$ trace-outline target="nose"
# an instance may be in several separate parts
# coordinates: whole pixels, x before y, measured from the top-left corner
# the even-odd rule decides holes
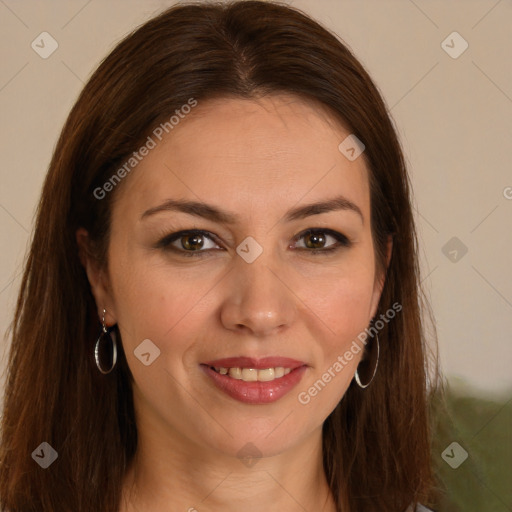
[[[240,258],[234,263],[236,267],[229,274],[229,281],[224,284],[225,295],[221,308],[221,322],[226,329],[239,332],[245,332],[260,337],[271,335],[285,330],[291,326],[297,314],[296,297],[286,280],[285,273],[274,264],[263,254],[255,261],[249,264]]]

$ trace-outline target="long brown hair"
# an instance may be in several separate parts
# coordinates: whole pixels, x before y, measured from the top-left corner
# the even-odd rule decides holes
[[[397,512],[418,501],[426,504],[432,483],[428,413],[427,351],[422,314],[426,303],[420,287],[416,235],[412,212],[410,186],[402,151],[385,104],[367,72],[338,37],[296,9],[270,2],[247,1],[230,3],[176,5],[141,26],[119,43],[100,65],[82,91],[63,128],[46,177],[13,323],[1,431],[0,464],[0,506],[12,512],[79,512],[118,511],[123,478],[138,445],[132,394],[133,380],[121,347],[116,370],[105,377],[96,368],[92,350],[100,329],[96,307],[78,252],[75,233],[80,226],[88,230],[98,262],[106,263],[111,209],[116,190],[99,200],[94,194],[146,139],[151,130],[192,98],[199,102],[215,97],[249,98],[280,92],[292,93],[325,106],[365,144],[364,156],[369,171],[372,233],[379,268],[385,269],[386,237],[393,236],[394,246],[377,315],[387,312],[396,301],[404,308],[380,333],[380,360],[375,380],[364,390],[353,382],[323,427],[324,468],[339,511]],[[49,442],[59,456],[49,469],[41,469],[30,455],[43,442]]]

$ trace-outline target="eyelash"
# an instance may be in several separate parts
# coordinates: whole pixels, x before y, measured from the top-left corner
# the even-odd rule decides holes
[[[200,235],[210,240],[219,245],[216,239],[217,237],[209,232],[195,229],[185,230],[169,234],[162,238],[155,246],[156,248],[170,250],[186,257],[202,257],[204,254],[216,249],[212,249],[189,251],[172,246],[171,243],[186,235]],[[317,249],[299,248],[298,250],[305,251],[313,255],[318,255],[320,254],[327,255],[337,251],[343,248],[349,248],[353,243],[343,234],[333,230],[321,228],[311,228],[302,232],[292,240],[297,241],[306,236],[312,234],[321,234],[330,235],[338,242],[327,248]]]

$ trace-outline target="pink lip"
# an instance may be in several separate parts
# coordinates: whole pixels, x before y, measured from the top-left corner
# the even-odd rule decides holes
[[[305,362],[283,357],[266,357],[258,359],[249,357],[233,357],[227,358],[204,362],[203,364],[208,366],[230,368],[244,368],[263,369],[281,367],[295,369],[305,365]]]
[[[215,365],[205,364],[201,364],[201,367],[212,380],[216,387],[231,397],[241,402],[248,404],[266,404],[274,402],[280,399],[299,383],[308,366],[305,365],[296,367],[286,375],[273,381],[265,382],[247,382],[232,378],[226,375],[222,375],[211,368],[211,366],[217,366],[217,360]],[[283,365],[268,364],[266,361],[264,365],[259,367],[261,369]],[[247,368],[254,368],[254,366],[243,366]]]
[[[294,359],[282,357],[266,357],[262,358],[242,357],[232,357],[208,361],[202,364],[201,367],[217,387],[231,397],[241,402],[249,404],[265,404],[275,402],[285,395],[295,386],[299,383],[307,367],[306,363]],[[266,382],[247,382],[216,373],[211,367],[263,369],[281,367],[291,369],[290,373],[272,381]]]

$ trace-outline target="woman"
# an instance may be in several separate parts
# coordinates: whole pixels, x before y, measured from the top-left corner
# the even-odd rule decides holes
[[[296,9],[265,2],[249,1],[229,4],[177,5],[149,21],[121,42],[102,63],[86,85],[63,128],[45,182],[14,321],[2,429],[0,491],[2,507],[13,512],[30,511],[304,510],[336,512],[425,510],[432,488],[427,407],[426,349],[421,318],[421,294],[408,179],[400,145],[382,99],[365,70],[340,40]]]

